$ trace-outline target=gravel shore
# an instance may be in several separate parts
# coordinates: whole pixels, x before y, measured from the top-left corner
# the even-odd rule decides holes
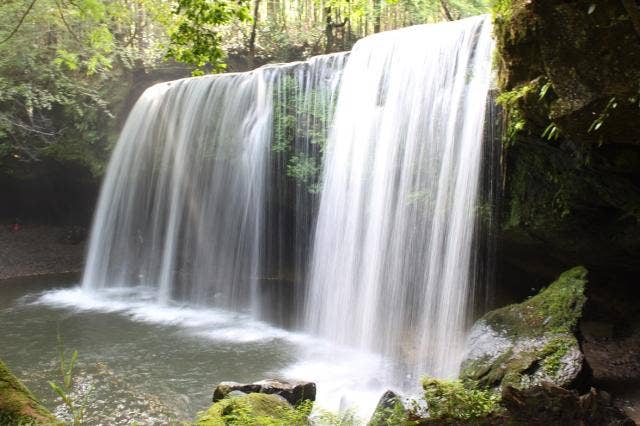
[[[0,280],[20,277],[81,271],[84,263],[86,230],[78,227],[61,227],[42,225],[32,225],[28,224],[16,226],[12,224],[4,223],[0,225]]]

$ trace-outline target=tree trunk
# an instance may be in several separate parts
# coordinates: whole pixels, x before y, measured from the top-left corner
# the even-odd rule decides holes
[[[381,28],[381,0],[374,0],[374,33],[376,33],[380,32]]]
[[[325,26],[326,46],[325,50],[327,54],[332,51],[333,43],[333,24],[331,14],[331,7],[325,7],[325,18],[326,22]]]
[[[250,36],[248,43],[248,48],[250,55],[250,59],[253,66],[255,56],[255,45],[256,35],[259,18],[259,10],[260,0],[255,0],[254,4],[253,21]]]
[[[440,0],[440,3],[441,5],[445,16],[448,21],[453,21],[454,19],[451,13],[448,5],[447,0]]]

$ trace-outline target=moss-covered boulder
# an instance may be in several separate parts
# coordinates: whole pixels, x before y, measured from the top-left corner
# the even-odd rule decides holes
[[[402,424],[410,419],[412,413],[407,407],[409,401],[408,401],[400,395],[393,391],[387,390],[381,397],[367,425],[368,426],[388,426]]]
[[[585,362],[576,333],[586,299],[584,294],[587,281],[587,270],[583,267],[576,267],[561,274],[558,279],[537,295],[519,304],[511,305],[489,312],[474,325],[470,334],[470,349],[462,365],[461,379],[466,380],[480,388],[501,388],[507,386],[518,388],[527,388],[547,382],[563,387],[577,387],[588,375],[588,367]]]
[[[28,389],[13,375],[2,361],[0,361],[0,425],[54,425],[63,424],[59,420],[38,402]]]
[[[274,394],[282,397],[290,403],[297,406],[305,401],[315,401],[316,393],[316,385],[312,382],[289,380],[290,381],[271,379],[267,379],[252,383],[222,382],[215,387],[213,395],[212,402],[216,402],[223,399],[233,391],[237,391],[245,393],[255,393]]]
[[[503,424],[504,416],[504,409],[499,405],[500,393],[493,390],[476,389],[469,383],[465,383],[459,380],[444,380],[432,378],[425,378],[422,383],[424,392],[421,398],[412,398],[403,397],[388,390],[381,398],[367,426],[429,425],[460,425],[465,424],[476,425]]]
[[[307,403],[295,408],[279,395],[256,393],[246,394],[236,391],[225,398],[215,403],[205,412],[200,413],[195,424],[199,426],[248,425],[290,426],[298,426],[307,425],[312,404]]]

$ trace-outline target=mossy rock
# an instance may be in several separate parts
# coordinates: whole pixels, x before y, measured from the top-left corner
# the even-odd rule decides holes
[[[13,375],[2,361],[0,361],[0,424],[5,425],[62,425],[63,423],[39,403],[28,389]]]
[[[545,102],[518,105],[519,115],[528,118],[539,116],[540,104],[545,104],[547,120],[556,124],[565,136],[575,141],[597,141],[640,144],[640,131],[637,126],[628,125],[640,118],[638,102],[640,86],[640,34],[634,27],[633,19],[640,19],[640,14],[626,8],[623,2],[616,0],[586,0],[568,1],[546,0],[498,0],[494,7],[494,20],[497,45],[497,62],[499,69],[499,85],[502,91],[511,91],[539,79],[549,83],[551,97]],[[593,131],[592,123],[604,111],[607,116],[603,124]],[[533,131],[540,135],[540,123],[533,119]],[[616,99],[615,107],[606,108],[612,98]]]
[[[589,371],[582,354],[576,332],[586,299],[584,292],[587,282],[587,270],[583,267],[579,266],[565,272],[548,287],[537,295],[519,304],[511,305],[489,312],[474,325],[470,335],[470,351],[462,365],[461,379],[466,380],[480,388],[501,388],[508,385],[517,388],[526,388],[548,382],[561,387],[577,387]]]
[[[246,425],[295,426],[307,425],[311,407],[310,402],[295,408],[279,395],[256,393],[243,394],[239,392],[237,396],[231,395],[215,403],[205,412],[200,413],[195,424],[199,426]]]
[[[431,378],[423,379],[424,396],[428,413],[428,423],[443,424],[489,424],[494,422],[490,421],[499,416],[501,409],[499,405],[500,395],[492,390],[486,390],[476,389],[459,380],[450,381]]]
[[[614,0],[496,0],[493,12],[500,94],[498,99],[504,110],[506,123],[504,161],[505,190],[501,240],[509,246],[526,250],[541,245],[547,250],[540,257],[550,257],[566,266],[577,263],[589,264],[592,269],[638,268],[640,234],[640,126],[635,125],[640,119],[640,33],[634,26],[634,20],[640,19],[640,11],[633,2]]]

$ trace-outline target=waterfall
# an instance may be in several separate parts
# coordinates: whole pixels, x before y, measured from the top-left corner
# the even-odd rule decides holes
[[[90,291],[108,288],[145,288],[158,303],[182,302],[252,312],[256,317],[279,318],[270,305],[277,304],[273,294],[286,299],[282,292],[266,290],[274,281],[293,280],[304,271],[301,252],[310,233],[310,213],[298,205],[309,193],[309,189],[287,184],[286,173],[288,163],[297,159],[314,162],[322,134],[326,132],[337,86],[346,53],[316,57],[307,62],[263,67],[252,72],[200,77],[159,84],[147,90],[135,105],[125,125],[108,166],[94,221],[82,286]],[[284,138],[295,139],[292,143],[282,143]]]
[[[417,26],[373,35],[357,42],[352,52],[320,56],[305,62],[266,66],[250,72],[199,77],[158,84],[144,92],[130,114],[109,162],[94,221],[82,285],[88,293],[115,289],[144,290],[145,302],[165,305],[177,303],[251,313],[252,317],[307,331],[328,341],[376,353],[400,366],[400,376],[426,374],[445,377],[456,374],[479,280],[477,225],[481,196],[484,121],[491,74],[491,21],[485,16],[447,23]]]
[[[305,317],[307,329],[330,340],[381,353],[403,362],[412,373],[447,377],[455,375],[460,362],[476,283],[473,246],[478,203],[486,101],[491,78],[492,39],[489,18],[478,17],[442,24],[417,26],[372,36],[356,42],[344,71],[332,129],[327,144],[321,196],[309,275]]]

